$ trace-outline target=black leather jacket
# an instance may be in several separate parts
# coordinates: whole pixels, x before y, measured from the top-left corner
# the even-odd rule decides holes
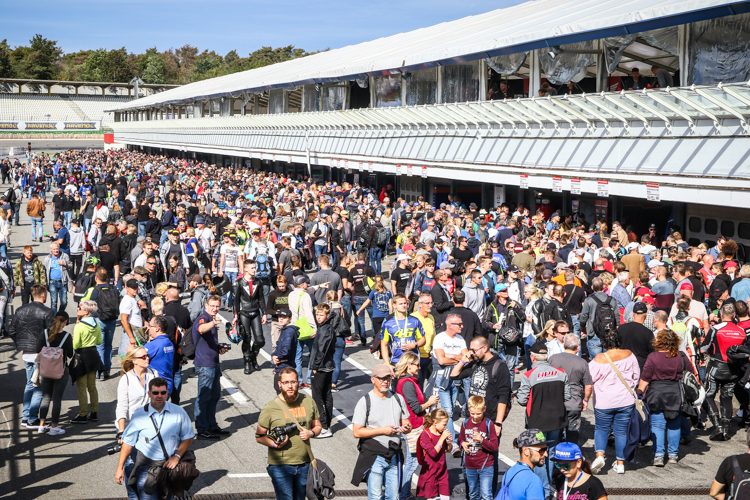
[[[262,287],[261,280],[257,278],[253,280],[253,289],[251,295],[250,286],[247,280],[243,277],[235,281],[232,287],[234,298],[233,309],[235,314],[242,312],[248,313],[250,312],[265,311],[266,308],[262,291]]]
[[[14,341],[18,351],[33,352],[37,352],[37,339],[39,335],[44,335],[44,330],[48,329],[52,326],[54,319],[54,314],[52,309],[39,302],[33,301],[28,304],[21,306],[10,320],[7,329],[10,336]]]
[[[545,325],[547,320],[563,321],[568,324],[569,330],[573,329],[572,319],[567,307],[557,299],[553,299],[546,305],[543,316],[544,316]]]

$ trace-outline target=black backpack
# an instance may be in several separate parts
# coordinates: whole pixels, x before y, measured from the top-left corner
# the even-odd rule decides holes
[[[96,288],[98,292],[96,301],[98,310],[99,319],[103,321],[112,321],[117,319],[119,314],[119,294],[111,285],[97,285]]]
[[[381,226],[376,226],[375,238],[375,242],[377,246],[382,246],[386,245],[388,239],[388,235],[386,227]]]
[[[734,472],[734,476],[729,497],[733,500],[750,500],[750,477],[744,472],[739,463],[736,455],[731,457]]]
[[[16,201],[16,197],[14,188],[10,187],[6,193],[6,199],[8,203],[13,203]]]
[[[186,358],[192,360],[195,358],[196,348],[195,341],[194,343],[192,328],[188,330],[182,330],[181,328],[177,328],[180,337],[177,346],[181,355]],[[208,298],[208,295],[203,296]]]
[[[95,273],[91,272],[82,272],[76,279],[74,283],[74,300],[77,304],[84,297],[89,289],[93,286]]]
[[[616,329],[617,323],[616,313],[608,301],[602,301],[593,293],[592,297],[596,303],[593,319],[593,328],[594,332],[599,338]]]

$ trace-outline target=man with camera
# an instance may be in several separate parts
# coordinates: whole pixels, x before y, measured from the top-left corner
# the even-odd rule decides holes
[[[160,466],[166,469],[174,469],[187,452],[195,436],[190,419],[184,409],[167,401],[168,394],[167,381],[159,376],[149,381],[148,388],[150,403],[135,412],[123,435],[118,465],[114,480],[119,484],[123,484],[125,462],[130,455],[133,447],[137,450],[134,471],[128,479],[129,485],[137,492],[139,500],[160,500],[160,492],[154,476],[148,473],[152,466]],[[171,499],[173,495],[171,491],[167,498]]]
[[[267,472],[271,478],[277,500],[304,500],[306,496],[306,485],[312,453],[309,449],[309,439],[317,437],[322,430],[318,408],[313,399],[299,392],[299,378],[296,370],[291,367],[284,367],[279,374],[278,383],[281,390],[280,395],[265,406],[259,416],[256,433],[256,442],[269,447]]]
[[[198,376],[198,391],[194,408],[194,417],[197,437],[204,439],[217,440],[223,435],[228,435],[229,431],[220,429],[216,421],[216,409],[221,393],[219,355],[224,354],[228,351],[227,346],[218,343],[218,326],[221,321],[219,314],[221,302],[221,296],[213,295],[207,299],[204,312],[197,317],[192,330],[193,340],[196,347],[194,363],[195,369]]]

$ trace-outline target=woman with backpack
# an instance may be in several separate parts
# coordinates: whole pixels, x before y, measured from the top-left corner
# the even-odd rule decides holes
[[[391,292],[387,290],[382,276],[379,275],[374,278],[374,283],[373,288],[370,292],[368,297],[356,312],[357,317],[371,304],[373,304],[372,312],[373,334],[375,339],[378,339],[384,321],[393,311],[393,296]]]
[[[678,459],[678,450],[681,432],[683,398],[681,392],[681,378],[684,371],[693,367],[685,354],[679,351],[680,338],[670,330],[664,329],[657,332],[656,337],[653,343],[655,351],[649,354],[646,360],[637,390],[641,394],[645,393],[645,398],[651,413],[651,440],[654,447],[653,465],[662,468],[665,464],[665,429],[668,442],[668,464],[676,464]]]
[[[46,335],[37,335],[37,352],[48,351],[56,356],[54,363],[59,363],[62,367],[53,375],[60,375],[58,379],[52,376],[40,376],[40,383],[42,390],[42,399],[39,410],[40,424],[38,432],[42,434],[48,431],[50,435],[60,435],[65,434],[65,430],[58,427],[59,418],[61,409],[61,402],[69,377],[67,361],[74,356],[73,337],[63,330],[68,323],[68,314],[63,311],[58,314]],[[52,403],[52,417],[48,430],[46,426],[46,419],[50,403]]]

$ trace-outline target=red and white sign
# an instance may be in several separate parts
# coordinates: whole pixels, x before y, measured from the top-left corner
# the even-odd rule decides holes
[[[609,190],[608,181],[606,180],[598,180],[597,195],[597,196],[602,197],[608,197],[609,195]]]
[[[373,163],[372,162],[368,162],[368,172],[372,174],[374,171]]]
[[[427,166],[423,165],[422,168],[422,178],[427,178]]]
[[[554,192],[562,192],[562,178],[560,177],[553,177],[552,186],[553,193]]]
[[[647,183],[646,185],[647,201],[660,202],[660,191],[658,183]]]
[[[397,164],[396,167],[396,175],[402,175],[402,168],[401,164]]]
[[[581,180],[578,178],[572,178],[571,181],[571,194],[577,194],[577,195],[581,194]]]
[[[529,182],[528,175],[526,174],[520,174],[520,188],[523,189],[528,189]]]
[[[406,170],[406,175],[408,176],[412,176],[412,165],[407,165]]]

